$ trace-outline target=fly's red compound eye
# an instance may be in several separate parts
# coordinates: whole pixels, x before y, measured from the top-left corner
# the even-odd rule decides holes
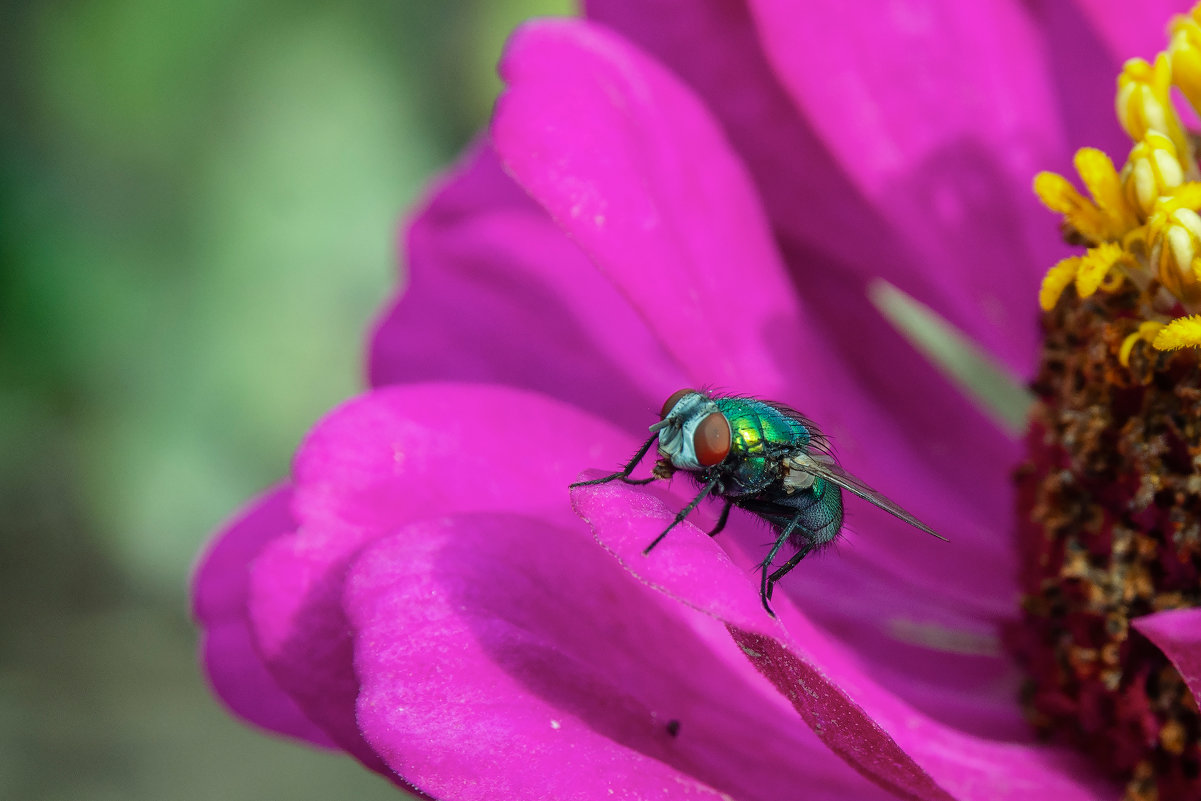
[[[729,454],[731,447],[731,429],[728,421],[722,413],[714,412],[705,417],[695,430],[693,439],[697,462],[704,467],[710,467],[721,463]]]
[[[666,419],[668,415],[680,400],[687,395],[696,392],[692,389],[681,389],[672,394],[666,401],[663,406],[660,415],[661,419]]]

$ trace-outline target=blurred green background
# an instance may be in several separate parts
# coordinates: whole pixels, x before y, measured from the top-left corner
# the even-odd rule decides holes
[[[331,406],[361,388],[364,332],[397,283],[396,225],[431,178],[485,122],[496,90],[495,63],[507,31],[528,15],[570,13],[568,0],[351,0],[335,3],[258,0],[0,2],[0,680],[0,799],[394,799],[396,790],[347,759],[263,736],[230,719],[210,696],[195,663],[195,634],[187,614],[186,585],[192,562],[209,533],[247,498],[286,473],[291,452],[308,427]]]

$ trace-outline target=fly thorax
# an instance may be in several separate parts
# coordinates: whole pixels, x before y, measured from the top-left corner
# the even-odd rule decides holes
[[[669,460],[677,468],[682,470],[697,471],[705,469],[698,461],[694,443],[694,436],[699,425],[711,414],[720,412],[716,402],[700,393],[692,393],[679,400],[668,417],[650,427],[650,432],[658,431],[659,441],[658,450],[660,455]]]

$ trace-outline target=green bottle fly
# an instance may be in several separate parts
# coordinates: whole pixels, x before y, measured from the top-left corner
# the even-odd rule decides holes
[[[825,440],[809,420],[786,405],[747,397],[722,396],[685,388],[673,394],[662,407],[661,420],[650,427],[651,436],[620,472],[572,486],[601,484],[616,480],[640,485],[679,472],[688,472],[702,490],[644,550],[646,555],[707,496],[718,496],[726,502],[711,536],[724,529],[731,507],[742,508],[768,522],[778,537],[761,565],[760,595],[764,608],[774,616],[769,604],[775,584],[808,554],[835,539],[843,526],[842,490],[849,491],[915,527],[941,539],[945,539],[890,500],[843,470],[836,462]],[[660,459],[651,479],[630,479],[630,475],[657,440]],[[785,563],[773,571],[772,564],[785,543],[797,549]]]

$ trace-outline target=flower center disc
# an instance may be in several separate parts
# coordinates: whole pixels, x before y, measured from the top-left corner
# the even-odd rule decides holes
[[[1119,358],[1138,293],[1132,290],[1081,299],[1070,290],[1045,320],[1046,340],[1034,389],[1038,396],[1027,441],[1028,459],[1018,472],[1024,625],[1013,641],[1014,651],[1029,675],[1023,697],[1026,714],[1040,731],[1085,749],[1127,783],[1126,799],[1201,799],[1201,719],[1190,690],[1162,652],[1130,627],[1131,619],[1157,611],[1201,605],[1201,370],[1195,353],[1135,348],[1124,367]]]

